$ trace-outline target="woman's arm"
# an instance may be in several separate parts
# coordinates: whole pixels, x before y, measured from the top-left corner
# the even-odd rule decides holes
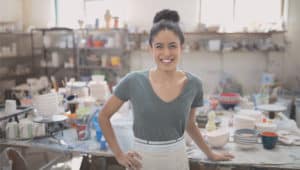
[[[196,125],[195,122],[195,116],[196,108],[192,108],[190,112],[189,117],[187,128],[187,131],[190,136],[201,150],[206,154],[209,159],[217,161],[224,160],[230,160],[234,157],[230,154],[226,153],[222,153],[218,154],[213,152],[212,151],[204,141],[199,129]]]
[[[141,167],[141,166],[140,162],[135,158],[140,158],[140,156],[135,152],[123,153],[118,143],[110,121],[110,119],[114,113],[118,111],[121,106],[123,105],[124,101],[120,100],[117,96],[112,95],[104,105],[99,115],[98,120],[104,136],[110,147],[116,158],[119,163],[127,168],[131,168],[133,167],[137,168],[137,169]]]

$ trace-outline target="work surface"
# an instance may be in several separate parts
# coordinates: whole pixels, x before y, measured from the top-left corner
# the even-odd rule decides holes
[[[214,162],[207,159],[205,155],[193,144],[187,147],[187,151],[190,161],[199,163],[203,165],[213,166],[244,167],[252,167],[275,168],[300,169],[300,146],[291,146],[277,145],[275,149],[271,150],[265,150],[261,143],[257,143],[255,148],[247,150],[243,150],[237,147],[237,145],[231,139],[230,142],[225,145],[224,148],[216,150],[214,151],[221,152],[228,152],[232,153],[235,157],[233,160],[229,161]],[[100,150],[100,144],[96,141],[96,137],[95,131],[92,130],[91,136],[90,140],[80,141],[77,138],[76,129],[68,129],[56,135],[56,139],[51,137],[35,139],[25,140],[14,140],[0,139],[0,145],[3,147],[9,146],[24,147],[32,147],[50,150],[53,151],[59,151],[67,153],[80,154],[88,154],[99,157],[112,157],[113,155],[110,150]],[[222,123],[225,124],[227,123],[225,117]]]

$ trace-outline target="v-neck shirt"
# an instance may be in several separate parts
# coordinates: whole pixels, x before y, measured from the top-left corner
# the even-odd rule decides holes
[[[113,93],[115,96],[124,101],[130,100],[132,105],[134,121],[133,122],[133,126],[134,136],[143,140],[156,141],[166,141],[180,138],[183,134],[187,125],[191,108],[199,107],[203,105],[203,96],[202,83],[198,77],[188,72],[185,72],[187,79],[179,95],[169,102],[163,101],[155,92],[151,84],[149,77],[149,70],[132,72],[123,77],[116,87]]]

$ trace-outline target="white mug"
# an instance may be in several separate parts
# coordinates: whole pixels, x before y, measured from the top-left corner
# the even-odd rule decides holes
[[[19,134],[19,132],[18,123],[14,121],[15,122],[11,122],[7,123],[5,131],[6,131],[6,138],[10,139],[14,139],[18,138]]]
[[[5,112],[6,114],[10,114],[16,112],[16,107],[17,109],[16,104],[16,100],[5,100]]]
[[[20,137],[21,139],[32,138],[33,136],[33,122],[32,122],[28,120],[22,120],[21,122],[20,120],[19,127],[19,131]]]
[[[41,136],[45,136],[46,135],[45,124],[39,123],[34,123],[33,126],[33,135],[34,137]]]

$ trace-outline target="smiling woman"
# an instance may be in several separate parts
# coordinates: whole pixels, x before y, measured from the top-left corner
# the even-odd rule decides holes
[[[146,71],[139,71],[128,74],[120,81],[112,95],[104,106],[99,115],[99,120],[101,128],[106,139],[118,162],[127,168],[149,170],[157,169],[172,170],[176,169],[185,170],[189,169],[187,154],[185,151],[184,132],[186,131],[207,156],[212,160],[228,160],[232,159],[232,155],[228,154],[218,154],[213,152],[205,143],[199,130],[195,124],[195,114],[196,108],[203,105],[203,98],[202,83],[199,78],[192,74],[178,69],[177,66],[182,53],[181,49],[184,42],[183,34],[178,24],[179,20],[179,16],[177,12],[172,10],[163,10],[158,12],[154,18],[153,26],[150,32],[149,44],[156,67]],[[135,138],[134,145],[134,151],[124,153],[120,148],[117,142],[109,119],[121,106],[128,99],[132,104],[134,118],[133,129]]]

